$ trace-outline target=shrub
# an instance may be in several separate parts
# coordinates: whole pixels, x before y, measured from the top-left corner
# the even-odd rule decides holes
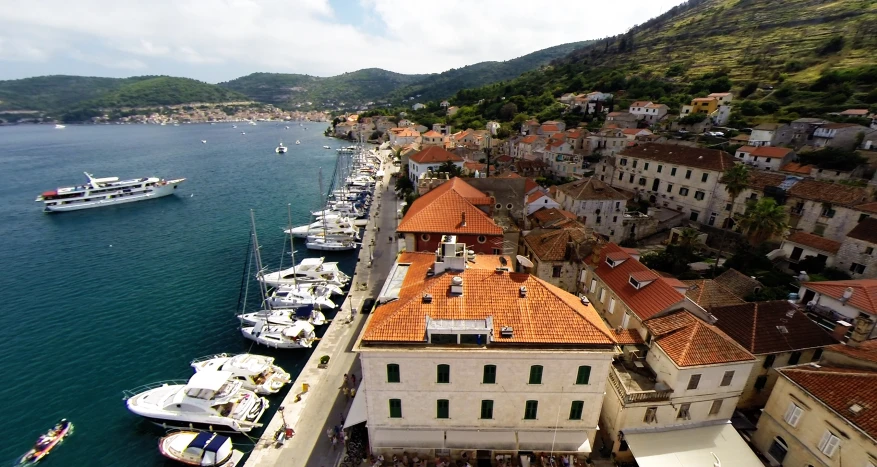
[[[822,56],[836,53],[842,50],[845,43],[845,39],[841,36],[835,36],[828,40],[820,47],[816,51],[818,55]]]

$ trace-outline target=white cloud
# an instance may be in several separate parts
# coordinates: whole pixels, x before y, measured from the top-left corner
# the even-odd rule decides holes
[[[549,7],[538,3],[506,0],[447,0],[437,3],[414,0],[348,0],[345,11],[334,11],[328,0],[157,0],[146,2],[120,2],[116,0],[43,0],[31,2],[0,0],[0,31],[16,30],[16,34],[0,36],[0,60],[53,61],[58,55],[107,67],[141,70],[163,63],[165,69],[175,63],[194,67],[209,65],[213,73],[222,68],[228,76],[195,76],[212,82],[256,71],[282,71],[326,76],[368,67],[378,67],[405,73],[428,73],[488,60],[506,60],[554,45],[617,34],[678,4],[682,0],[619,0],[601,9],[589,1],[577,1]],[[342,19],[357,10],[357,24],[344,24]]]

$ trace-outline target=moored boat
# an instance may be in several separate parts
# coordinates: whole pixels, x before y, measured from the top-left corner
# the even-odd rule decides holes
[[[32,465],[37,463],[46,456],[68,436],[73,433],[73,424],[65,419],[61,419],[54,427],[44,434],[39,437],[33,448],[20,458],[18,465]]]
[[[166,457],[184,464],[202,467],[235,467],[243,457],[243,452],[234,449],[230,437],[210,432],[180,431],[162,437],[159,442],[159,452]]]
[[[262,322],[258,323],[252,327],[245,327],[241,329],[242,333],[244,337],[262,345],[275,348],[291,349],[298,348],[311,348],[316,340],[316,336],[314,332],[314,326],[305,321],[298,321],[290,325],[272,325]]]
[[[279,391],[284,385],[289,383],[291,379],[290,374],[274,363],[274,358],[255,354],[227,354],[223,353],[206,357],[198,358],[192,361],[191,365],[196,372],[205,371],[227,371],[231,373],[232,377],[243,382],[243,387],[260,395],[273,394]]]
[[[167,180],[156,177],[146,177],[137,179],[121,180],[117,177],[97,178],[86,172],[88,183],[81,185],[65,187],[60,187],[55,190],[45,192],[38,196],[35,201],[44,203],[44,212],[61,212],[93,208],[157,198],[173,194],[178,185],[184,182],[185,178]]]

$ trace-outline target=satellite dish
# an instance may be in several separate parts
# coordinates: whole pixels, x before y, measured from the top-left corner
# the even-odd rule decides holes
[[[525,267],[529,268],[534,266],[534,265],[531,260],[530,260],[526,257],[521,255],[517,255],[516,257],[519,263]]]

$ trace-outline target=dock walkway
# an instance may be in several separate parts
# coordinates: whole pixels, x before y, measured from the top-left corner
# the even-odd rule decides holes
[[[388,242],[388,236],[395,235],[398,205],[391,176],[396,170],[391,162],[384,162],[386,176],[376,187],[368,225],[363,236],[358,260],[347,297],[322,339],[295,381],[274,417],[267,425],[263,435],[246,462],[245,467],[283,466],[288,467],[324,466],[329,467],[337,465],[344,446],[332,448],[325,430],[341,423],[341,417],[346,415],[350,403],[340,389],[343,383],[343,376],[352,372],[357,376],[357,385],[362,375],[352,346],[368,317],[359,312],[365,300],[376,296],[396,258],[398,242]],[[275,447],[272,436],[283,424],[283,419],[295,432],[295,436],[280,447]],[[319,368],[319,359],[326,354],[331,358],[326,368]],[[357,311],[350,320],[350,309]],[[303,392],[304,385],[308,386],[307,392]],[[369,268],[370,255],[374,255]],[[369,247],[374,240],[374,248]]]

